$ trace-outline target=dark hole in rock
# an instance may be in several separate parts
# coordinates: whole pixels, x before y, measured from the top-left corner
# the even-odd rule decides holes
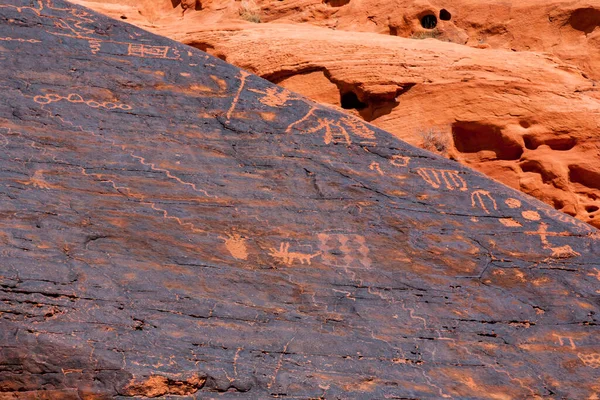
[[[537,161],[530,160],[524,162],[519,165],[523,172],[529,172],[536,173],[540,175],[544,183],[548,183],[552,181],[553,177],[549,172],[545,170],[541,164]]]
[[[421,19],[421,26],[426,29],[434,29],[437,25],[437,18],[434,14],[430,14],[423,16]]]
[[[592,189],[596,189],[600,190],[600,172],[593,171],[583,167],[576,165],[570,165],[569,168],[569,180],[574,183],[578,183],[582,185]]]
[[[341,95],[341,104],[342,108],[347,109],[354,109],[359,110],[363,109],[367,107],[367,104],[360,101],[357,95],[353,92],[348,92]]]
[[[124,15],[120,16],[121,19],[125,20],[128,18]]]
[[[600,26],[600,10],[592,8],[586,8],[584,9],[579,9],[574,11],[571,15],[568,22],[575,30],[581,31],[587,34],[593,32],[596,27]]]
[[[439,15],[440,20],[447,21],[451,20],[451,13],[445,9],[441,9]]]
[[[530,150],[536,150],[540,145],[545,145],[549,146],[552,150],[559,151],[566,151],[570,150],[576,146],[577,142],[576,138],[570,137],[539,137],[535,135],[524,135],[523,137],[526,148]]]
[[[477,153],[481,151],[493,151],[499,160],[518,160],[523,153],[523,149],[520,144],[510,139],[503,135],[501,129],[497,126],[475,122],[460,121],[456,122],[452,125],[452,134],[455,146],[458,151],[462,153]]]
[[[597,206],[591,205],[593,206],[586,206],[585,208],[586,212],[591,213],[598,211],[600,208]]]
[[[327,4],[332,7],[340,7],[349,4],[350,0],[324,0],[324,3]]]

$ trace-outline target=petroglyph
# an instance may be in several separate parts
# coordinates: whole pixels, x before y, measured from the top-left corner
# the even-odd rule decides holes
[[[560,233],[548,232],[548,224],[541,222],[538,231],[528,231],[524,234],[533,235],[537,235],[540,237],[542,245],[544,249],[548,249],[552,251],[552,257],[557,258],[569,258],[573,257],[580,256],[580,254],[572,249],[570,245],[566,245],[557,247],[552,246],[548,239],[548,236],[563,236],[568,235],[564,233]]]
[[[263,91],[255,89],[249,89],[249,91],[260,94],[264,95],[259,101],[263,104],[272,107],[280,107],[286,104],[288,101],[297,98],[292,93],[287,90],[274,87],[271,87]]]
[[[556,219],[564,223],[567,223],[575,226],[585,232],[594,232],[594,229],[589,225],[567,214],[558,211],[553,209],[546,208],[544,211],[547,216],[551,218]]]
[[[279,250],[272,248],[270,248],[269,256],[276,258],[281,259],[284,264],[290,265],[296,261],[298,261],[302,264],[306,264],[311,265],[311,260],[317,256],[321,255],[321,252],[310,254],[301,253],[297,252],[289,252],[290,244],[285,242],[281,242]]]
[[[569,345],[572,349],[577,349],[577,347],[572,337],[568,336],[563,336],[555,334],[553,334],[558,340],[560,346],[565,346],[565,341],[567,341]]]
[[[10,128],[0,128],[0,148],[3,148],[7,146],[9,142],[7,137],[5,136],[7,135],[11,133],[11,132]]]
[[[509,198],[505,200],[505,203],[508,207],[513,209],[521,207],[522,204],[520,200],[512,198]]]
[[[356,234],[336,234],[318,233],[319,245],[319,250],[321,250],[323,263],[327,265],[354,268],[371,268],[372,262],[369,256],[369,249],[366,244],[366,240],[363,236]]]
[[[522,227],[522,224],[512,218],[499,218],[499,222],[503,225],[507,227]]]
[[[246,239],[239,234],[234,233],[232,234],[227,234],[227,237],[221,237],[221,239],[225,241],[225,245],[227,249],[234,258],[241,260],[247,260],[248,254],[246,243]]]
[[[44,104],[44,105],[64,100],[74,104],[81,103],[85,104],[92,108],[103,108],[107,110],[113,110],[117,109],[124,110],[130,110],[133,108],[131,106],[123,103],[111,102],[99,102],[92,100],[86,100],[79,94],[72,93],[66,96],[62,96],[57,94],[47,94],[43,96],[39,95],[34,97],[34,101],[39,104]]]
[[[489,191],[481,190],[475,190],[471,195],[471,201],[472,207],[476,207],[478,203],[480,208],[484,210],[488,215],[490,212],[486,204],[486,201],[490,203],[494,210],[497,210],[497,204],[494,198],[490,195]]]
[[[449,190],[453,190],[457,189],[461,191],[466,191],[468,188],[466,181],[460,176],[458,171],[454,170],[440,170],[432,168],[418,168],[417,172],[425,182],[435,189],[439,189],[443,185]]]
[[[170,48],[169,46],[153,46],[141,44],[135,44],[131,43],[128,47],[128,55],[131,56],[146,58],[162,58],[164,59],[169,58],[168,56]]]
[[[594,272],[591,272],[586,275],[591,276],[592,276],[596,278],[599,282],[600,280],[600,270],[597,268],[593,268]]]
[[[342,118],[337,121],[328,117],[319,117],[314,115],[318,108],[312,106],[305,116],[289,125],[285,132],[289,134],[294,127],[302,134],[322,133],[324,137],[324,144],[341,144],[350,145],[353,143],[350,133],[352,133],[359,137],[358,143],[361,145],[370,146],[376,145],[374,132],[361,122],[349,117]],[[302,128],[298,128],[313,116],[315,116],[316,122],[308,126]]]
[[[577,354],[580,360],[588,367],[595,369],[600,368],[600,353],[590,353],[586,354],[582,353]]]
[[[37,43],[41,43],[41,41],[40,40],[32,39],[12,38],[10,37],[0,37],[0,41],[13,41],[25,43],[30,43],[34,44]]]
[[[410,161],[410,157],[403,156],[397,155],[392,155],[390,161],[391,164],[397,167],[406,167],[408,166]]]
[[[522,214],[523,218],[524,218],[531,221],[539,221],[541,218],[538,212],[536,211],[529,210],[527,211],[523,211]]]
[[[16,181],[25,185],[30,185],[36,188],[43,189],[51,189],[56,188],[56,185],[53,185],[45,181],[43,174],[44,171],[40,170],[36,170],[38,171],[35,171],[32,177],[27,181]]]
[[[382,175],[383,177],[384,174],[380,167],[379,163],[375,162],[372,162],[369,167],[370,170],[375,171],[380,175]]]
[[[230,120],[233,112],[239,100],[241,94],[244,88],[246,80],[250,75],[248,72],[241,70],[240,73],[240,85],[232,101],[232,103],[226,115],[227,120]]]

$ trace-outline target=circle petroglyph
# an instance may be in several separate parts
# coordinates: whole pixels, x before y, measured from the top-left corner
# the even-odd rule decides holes
[[[522,212],[522,216],[526,219],[532,221],[539,221],[541,218],[539,213],[535,211],[529,210],[531,211],[524,211]]]
[[[510,208],[517,208],[521,207],[521,201],[517,199],[511,198],[509,198],[505,200],[506,205]]]

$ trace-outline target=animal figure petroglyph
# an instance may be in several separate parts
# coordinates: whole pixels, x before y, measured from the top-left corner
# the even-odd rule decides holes
[[[290,100],[294,99],[292,93],[285,89],[281,90],[275,87],[271,87],[263,91],[255,89],[249,89],[249,91],[260,94],[263,94],[263,97],[258,100],[263,104],[272,107],[280,107],[286,104]]]
[[[440,188],[442,184],[449,190],[459,189],[460,191],[464,191],[468,190],[467,182],[459,175],[459,171],[453,170],[439,170],[432,168],[418,168],[417,172],[422,179],[432,187],[436,189]]]
[[[280,245],[279,251],[274,248],[270,248],[269,256],[276,258],[281,259],[283,263],[290,266],[293,262],[298,261],[302,264],[306,264],[311,265],[311,260],[316,257],[322,254],[321,252],[310,254],[301,253],[297,252],[289,252],[290,244],[283,242]]]

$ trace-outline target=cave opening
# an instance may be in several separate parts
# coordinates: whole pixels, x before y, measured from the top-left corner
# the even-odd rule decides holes
[[[354,92],[350,91],[341,95],[341,107],[344,109],[352,109],[361,110],[367,107],[367,104],[362,102]]]
[[[451,20],[451,13],[445,9],[441,9],[439,15],[440,20],[447,21]]]
[[[426,29],[434,29],[437,25],[437,18],[435,15],[431,14],[427,14],[421,18],[421,26]]]

